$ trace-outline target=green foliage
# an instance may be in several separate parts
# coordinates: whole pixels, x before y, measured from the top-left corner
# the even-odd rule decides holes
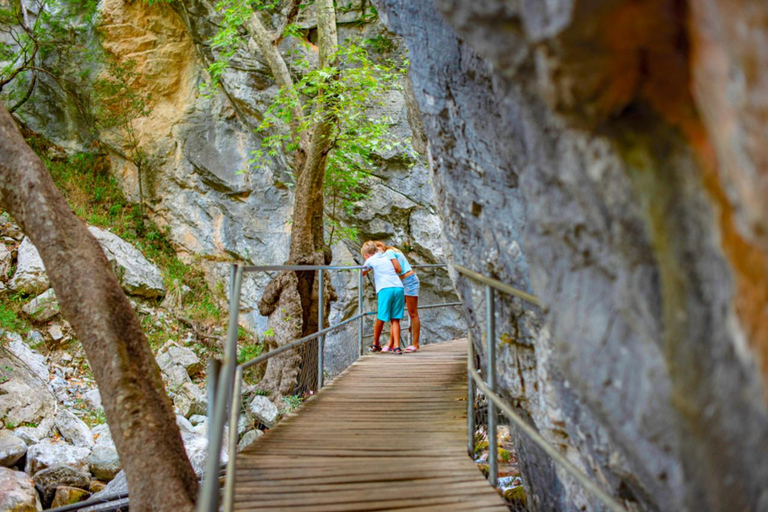
[[[259,356],[263,352],[264,346],[258,343],[252,343],[239,347],[237,360],[238,364],[246,362]]]
[[[283,90],[268,109],[258,130],[266,135],[262,141],[262,149],[255,151],[251,164],[262,164],[265,158],[296,150],[298,143],[284,127],[297,120],[299,133],[309,132],[324,119],[329,118],[334,120],[329,138],[332,142],[328,155],[324,183],[324,192],[329,204],[328,222],[330,226],[329,245],[333,243],[334,234],[354,241],[358,235],[353,228],[342,228],[340,220],[343,214],[351,214],[355,204],[368,196],[363,183],[376,167],[378,157],[391,151],[400,145],[390,131],[392,120],[375,112],[375,108],[384,106],[385,95],[389,90],[399,88],[401,70],[371,60],[367,49],[349,41],[346,46],[340,48],[334,60],[338,66],[309,70],[295,85],[296,91],[304,101],[304,117],[298,120],[293,119],[295,96]]]
[[[82,99],[81,93],[90,79],[91,69],[99,50],[87,47],[87,36],[93,29],[98,2],[94,0],[70,0],[66,2],[52,2],[45,0],[12,0],[0,6],[0,98],[14,111],[31,98],[39,78],[44,76],[66,92],[80,112],[87,115],[85,103]]]
[[[283,401],[287,406],[286,410],[281,411],[282,413],[291,412],[297,409],[303,403],[304,399],[298,395],[294,395],[283,397]]]
[[[19,312],[21,305],[20,300],[14,295],[3,294],[0,298],[0,330],[6,330],[19,333],[26,333],[29,329],[29,323],[20,316]]]
[[[313,53],[308,32],[295,24],[287,23],[279,37],[294,39],[306,51],[293,50],[290,68],[300,74],[290,89],[284,87],[267,110],[257,131],[263,135],[261,148],[255,151],[249,165],[253,167],[264,164],[266,159],[297,150],[302,134],[312,135],[313,130],[322,123],[331,121],[330,145],[325,172],[324,189],[327,205],[328,245],[332,244],[335,237],[355,240],[358,234],[354,228],[344,227],[342,219],[350,214],[356,204],[367,197],[365,182],[377,165],[377,159],[407,141],[396,141],[390,130],[393,121],[376,110],[383,106],[387,92],[399,88],[407,63],[394,60],[372,60],[372,54],[390,52],[395,45],[385,36],[356,41],[348,40],[341,43],[335,55],[328,60],[335,65],[314,69],[306,55]],[[274,11],[280,2],[273,0],[220,0],[216,9],[222,16],[220,30],[209,42],[218,52],[218,57],[209,67],[208,91],[218,85],[231,60],[243,45],[243,26],[255,10]],[[364,24],[378,17],[374,7],[367,5],[359,21]],[[300,119],[294,118],[299,110],[303,113]],[[354,8],[337,6],[337,11]],[[294,131],[287,130],[286,126],[296,126]]]

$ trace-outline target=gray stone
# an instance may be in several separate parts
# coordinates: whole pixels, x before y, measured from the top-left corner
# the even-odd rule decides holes
[[[0,216],[0,233],[11,240],[15,241],[19,241],[24,238],[24,234],[20,227],[12,220],[10,216],[7,212],[3,212]]]
[[[169,372],[174,365],[182,366],[187,372],[189,376],[193,376],[202,370],[202,364],[199,358],[194,351],[188,348],[175,345],[169,345],[166,350],[162,351],[156,358],[159,366],[165,372]]]
[[[114,444],[110,430],[108,424],[104,423],[104,424],[97,425],[92,428],[92,434],[96,445],[109,445],[114,446]]]
[[[237,451],[239,452],[243,450],[252,444],[257,440],[263,435],[263,431],[256,429],[247,432],[243,435],[237,447]]]
[[[207,436],[194,433],[182,432],[182,439],[187,455],[196,474],[199,476],[203,475],[208,454],[208,441]],[[225,445],[221,452],[220,462],[226,465],[228,458]]]
[[[31,301],[22,307],[23,312],[29,316],[34,320],[40,322],[45,322],[58,315],[60,311],[59,304],[53,289],[49,289],[42,294],[36,297]]]
[[[108,482],[112,480],[122,468],[122,466],[117,451],[114,445],[102,444],[97,444],[94,448],[88,460],[90,473],[96,478]]]
[[[92,499],[103,498],[123,494],[127,495],[128,493],[127,479],[124,470],[121,470],[112,481],[109,482],[104,489],[93,494]],[[88,512],[101,508],[98,504],[84,509],[83,512]],[[124,500],[112,503],[116,506],[121,505],[125,506],[128,500]]]
[[[83,399],[88,406],[95,411],[103,411],[103,410],[99,389],[93,389],[88,391],[83,394]]]
[[[17,255],[17,266],[14,274],[9,283],[10,290],[36,295],[40,294],[46,290],[49,286],[49,282],[44,265],[37,250],[28,237],[25,237],[19,247]]]
[[[117,236],[105,230],[90,225],[89,230],[100,243],[108,259],[124,290],[130,294],[149,298],[160,297],[165,294],[165,288],[160,270],[146,259],[140,251]]]
[[[44,506],[49,506],[55,497],[56,489],[61,486],[75,487],[86,490],[89,488],[90,480],[90,475],[84,471],[80,471],[65,465],[60,465],[43,469],[33,474],[33,479],[34,483],[40,494]]]
[[[14,465],[26,454],[27,448],[26,443],[21,439],[17,437],[7,430],[0,430],[0,466],[9,467]]]
[[[247,413],[253,420],[261,423],[270,428],[276,424],[279,414],[277,407],[270,401],[268,397],[256,394],[247,406]]]
[[[167,384],[168,390],[175,393],[179,391],[185,384],[193,384],[186,370],[181,365],[170,365],[162,374]]]
[[[10,273],[12,269],[12,265],[13,261],[11,252],[4,243],[0,243],[0,282],[4,282],[8,278]]]
[[[64,340],[66,335],[65,335],[62,324],[54,323],[48,327],[48,333],[51,338],[54,342],[60,342]]]
[[[192,434],[196,433],[195,428],[185,416],[180,415],[176,415],[176,421],[179,428],[182,433],[188,433]]]
[[[88,466],[88,458],[91,452],[89,448],[73,446],[61,441],[44,440],[39,443],[28,447],[27,454],[27,460],[25,471],[32,475],[46,468],[64,465],[80,471],[87,472]]]
[[[174,402],[178,410],[185,418],[193,415],[205,414],[207,407],[207,396],[200,388],[193,383],[189,382],[183,384],[176,394]]]
[[[30,330],[27,335],[26,343],[27,343],[29,347],[34,349],[44,344],[45,340],[43,336],[39,331],[35,330]]]
[[[197,414],[189,417],[189,420],[192,425],[196,427],[201,424],[207,422],[207,416],[201,414]]]
[[[6,346],[8,351],[15,356],[39,378],[42,382],[47,384],[49,375],[49,371],[46,362],[46,357],[29,348],[21,339],[19,335],[11,333],[6,333],[6,338],[10,338],[10,342]]]
[[[88,448],[92,448],[95,443],[90,429],[83,421],[67,409],[61,409],[56,417],[55,424],[56,427],[64,439],[76,446]]]
[[[0,358],[0,364],[6,367],[12,368],[9,380],[0,385],[0,415],[6,429],[14,429],[14,435],[23,439],[28,444],[49,435],[53,426],[54,417],[56,409],[56,400],[44,382],[25,365],[20,364],[18,359],[12,358]]]
[[[4,467],[0,467],[0,510],[12,512],[36,512],[43,509],[39,497],[31,477],[23,472],[15,471]]]

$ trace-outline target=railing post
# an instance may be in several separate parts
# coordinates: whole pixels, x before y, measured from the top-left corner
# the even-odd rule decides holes
[[[490,285],[486,285],[485,295],[486,301],[486,340],[487,362],[487,385],[492,392],[496,391],[495,383],[496,379],[495,327],[495,315],[494,290]],[[498,447],[496,425],[496,415],[495,406],[492,400],[487,396],[488,409],[487,413],[489,461],[489,482],[493,487],[497,487],[498,469]]]
[[[235,264],[234,282],[230,287],[229,320],[227,339],[222,369],[217,380],[212,420],[209,424],[209,443],[203,484],[201,488],[197,508],[198,512],[209,512],[219,510],[219,472],[220,456],[223,440],[223,430],[226,423],[226,415],[230,393],[233,383],[235,368],[237,364],[237,343],[240,296],[243,272],[243,267]]]
[[[233,510],[234,498],[234,491],[238,434],[238,427],[242,396],[242,391],[241,386],[243,375],[242,367],[238,366],[236,371],[230,411],[229,438],[228,449],[228,459],[225,484],[224,501],[224,512],[230,512]]]
[[[474,348],[471,333],[468,333],[467,366],[467,375],[468,379],[467,390],[467,411],[468,449],[469,456],[474,460],[475,451],[474,447],[475,427],[474,409],[475,395],[475,384],[471,370],[474,369]]]
[[[208,424],[210,427],[214,413],[213,406],[215,401],[216,391],[221,365],[219,360],[215,358],[211,358],[208,363],[207,380],[207,400],[208,398],[207,409]],[[211,432],[209,428],[209,440],[210,438]]]
[[[318,269],[318,331],[322,330],[324,325],[324,285],[323,281],[324,275],[323,269]],[[319,392],[323,385],[323,369],[324,363],[323,359],[324,355],[324,336],[320,336],[317,341],[318,345],[318,366],[317,389]]]
[[[358,314],[362,314],[364,305],[363,304],[363,289],[364,281],[363,276],[362,269],[358,269]],[[358,352],[359,356],[363,356],[363,341],[364,321],[364,317],[361,316],[358,321]]]

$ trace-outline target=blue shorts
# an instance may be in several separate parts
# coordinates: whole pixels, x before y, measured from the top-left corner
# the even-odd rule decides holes
[[[393,320],[398,320],[403,317],[405,304],[404,299],[404,292],[403,288],[397,287],[388,287],[380,290],[377,295],[378,309],[377,318],[385,322]]]
[[[414,274],[402,280],[402,283],[404,287],[404,292],[405,296],[411,296],[418,297],[419,293],[420,285],[419,279],[416,274]]]

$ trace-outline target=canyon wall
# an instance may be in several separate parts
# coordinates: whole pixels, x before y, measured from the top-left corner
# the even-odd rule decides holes
[[[766,140],[766,6],[758,2],[586,0],[547,2],[375,0],[382,18],[410,49],[414,127],[422,124],[451,260],[536,294],[546,306],[541,313],[516,300],[505,300],[496,316],[500,343],[499,384],[507,398],[562,453],[631,510],[768,510],[768,416],[766,406],[768,294],[765,197],[768,167],[757,147]],[[533,510],[602,510],[599,504],[525,439],[518,437],[518,451]],[[482,351],[483,289],[454,275],[478,351]]]
[[[151,157],[142,181],[150,215],[167,233],[182,259],[203,267],[210,287],[223,295],[228,286],[230,261],[239,261],[257,265],[281,264],[287,257],[293,196],[290,163],[282,154],[251,170],[248,163],[264,136],[254,132],[278,91],[268,67],[257,52],[248,46],[239,49],[221,79],[221,86],[206,94],[202,89],[209,66],[222,52],[209,44],[221,20],[214,3],[204,0],[149,4],[140,1],[104,0],[99,6],[93,44],[102,46],[108,56],[120,62],[134,61],[138,77],[132,87],[149,94],[152,114],[135,122],[140,141]],[[440,240],[441,224],[434,205],[434,195],[424,158],[405,145],[404,149],[380,155],[380,164],[365,184],[369,194],[342,223],[357,228],[359,241],[379,238],[404,249],[413,263],[441,263],[444,259]],[[88,149],[94,141],[84,119],[69,114],[65,99],[52,93],[54,86],[46,89],[19,114],[28,125],[71,151]],[[380,21],[366,17],[366,1],[344,1],[339,20],[339,40],[381,37],[380,59],[403,55],[404,49],[398,39],[389,37]],[[138,200],[138,175],[135,165],[128,159],[121,134],[114,130],[98,134],[112,161],[112,170],[129,199]],[[445,311],[425,311],[423,321],[424,339],[427,343],[464,335],[466,327],[457,308]],[[259,315],[256,305],[269,278],[267,274],[248,274],[243,287],[242,322],[260,335],[266,328],[266,318]],[[357,356],[357,337],[354,325],[344,332],[327,337],[328,371],[338,373]],[[336,322],[357,313],[357,274],[333,273],[333,281],[342,299],[332,307],[330,322]],[[402,87],[393,87],[379,113],[392,118],[392,131],[402,142],[411,138]],[[422,275],[422,303],[453,302],[457,298],[445,271]],[[359,242],[347,240],[334,243],[335,264],[359,264]],[[303,55],[316,59],[308,49],[287,37],[281,50],[294,53],[288,63],[292,64]],[[312,9],[306,10],[296,23],[309,34],[316,26]],[[366,281],[367,310],[376,304],[372,285]]]

